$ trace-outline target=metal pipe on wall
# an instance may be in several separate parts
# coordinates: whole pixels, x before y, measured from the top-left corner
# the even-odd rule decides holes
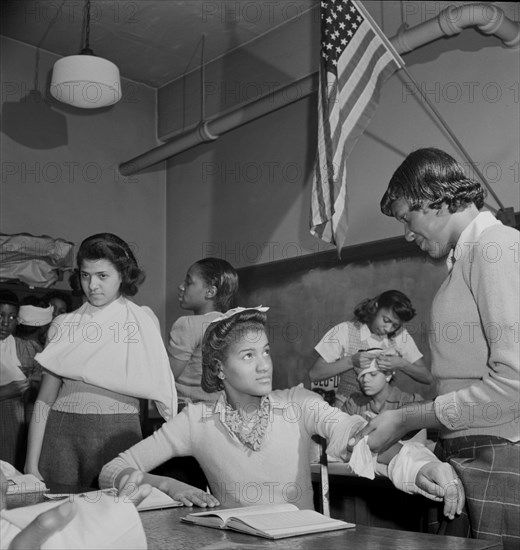
[[[288,105],[317,90],[318,84],[318,74],[314,73],[255,100],[202,123],[195,128],[180,133],[169,141],[119,165],[119,171],[124,176],[132,175],[202,143],[213,141],[223,134],[229,131]],[[438,16],[414,27],[400,32],[390,40],[399,54],[407,53],[439,38],[459,34],[464,28],[475,27],[485,34],[492,34],[498,37],[506,47],[517,48],[520,43],[520,23],[509,19],[500,8],[491,4],[474,3],[457,7],[451,6],[440,12]],[[295,88],[299,93],[294,94]]]

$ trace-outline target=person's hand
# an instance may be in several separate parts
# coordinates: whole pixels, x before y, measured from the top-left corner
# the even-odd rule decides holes
[[[415,484],[421,489],[427,493],[432,500],[440,501],[444,501],[444,515],[451,519],[462,512],[465,502],[465,495],[462,483],[451,466],[447,462],[433,461],[424,465],[419,471],[416,477]]]
[[[361,439],[368,434],[368,444],[371,451],[378,453],[385,451],[393,444],[399,441],[409,430],[404,423],[404,415],[401,409],[382,411],[378,416],[373,419],[363,428],[353,435],[349,442],[349,448],[352,448]]]
[[[378,369],[384,372],[390,371],[392,372],[404,368],[406,365],[405,360],[401,357],[397,355],[381,355],[377,358],[376,362]]]
[[[131,502],[136,506],[142,502],[152,491],[152,486],[143,482],[144,475],[143,471],[135,470],[121,476],[119,483],[119,489],[118,496],[125,502]]]
[[[219,506],[220,502],[212,495],[198,488],[172,479],[173,484],[165,492],[175,500],[182,502],[186,506],[191,506],[195,505],[201,507],[210,507]]]
[[[351,359],[356,375],[362,370],[369,367],[371,362],[375,359],[373,353],[360,351],[352,355]]]
[[[20,396],[24,394],[30,387],[30,382],[27,378],[23,380],[17,380],[3,386],[2,387],[2,395],[3,399],[8,399]]]
[[[19,533],[11,542],[8,550],[38,550],[47,540],[52,535],[64,528],[72,519],[76,513],[77,507],[74,502],[68,501],[41,514]]]

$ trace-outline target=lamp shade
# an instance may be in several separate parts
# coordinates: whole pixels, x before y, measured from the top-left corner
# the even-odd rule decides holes
[[[91,55],[79,54],[81,55],[68,56],[60,59],[54,64],[50,90],[51,95],[59,101],[76,107],[88,109],[99,108],[111,105],[119,101],[121,97],[121,88],[119,70],[115,64],[105,59]]]

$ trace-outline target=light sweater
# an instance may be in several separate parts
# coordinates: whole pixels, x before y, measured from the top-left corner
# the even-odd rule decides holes
[[[215,402],[222,392],[208,393],[201,389],[202,367],[202,342],[205,331],[213,320],[222,315],[220,312],[215,311],[200,315],[183,316],[177,319],[170,330],[168,348],[168,354],[176,360],[187,362],[181,374],[175,377],[175,381],[179,404],[184,405],[191,402],[203,401],[209,403]]]
[[[223,506],[247,506],[251,505],[289,502],[303,509],[313,509],[313,495],[309,455],[312,434],[319,434],[328,439],[328,454],[340,458],[344,457],[349,436],[352,430],[366,423],[361,417],[347,415],[330,406],[317,394],[301,387],[296,387],[288,390],[277,390],[270,394],[271,411],[270,420],[264,442],[259,451],[253,451],[231,436],[221,419],[224,412],[221,401],[211,405],[200,403],[187,405],[178,415],[167,422],[151,436],[131,448],[103,467],[99,480],[100,488],[111,487],[119,471],[129,467],[145,471],[149,471],[171,458],[177,456],[194,456],[201,466],[207,478],[213,494]]]
[[[520,304],[519,257],[519,232],[504,225],[488,212],[479,214],[466,228],[461,235],[454,251],[455,262],[451,271],[434,298],[431,312],[430,345],[432,353],[432,373],[438,380],[438,396],[435,401],[437,417],[445,427],[441,434],[442,439],[472,435],[494,435],[514,441],[520,440],[519,426],[520,364],[519,331]]]
[[[351,434],[367,423],[359,416],[351,416],[329,405],[316,393],[299,386],[286,390],[276,390],[270,394],[270,418],[264,442],[260,450],[252,451],[231,434],[224,424],[225,406],[222,399],[212,405],[202,403],[190,404],[151,436],[126,451],[104,466],[99,477],[100,488],[112,487],[118,474],[126,468],[132,468],[147,472],[175,456],[194,456],[206,474],[212,493],[223,506],[231,507],[264,504],[292,503],[302,509],[314,509],[309,454],[312,435],[319,434],[327,439],[327,454],[345,460],[347,456],[346,446]],[[434,455],[423,446],[406,444],[388,465],[388,476],[397,488],[409,493],[421,492],[414,483],[418,472],[426,462],[438,461]]]

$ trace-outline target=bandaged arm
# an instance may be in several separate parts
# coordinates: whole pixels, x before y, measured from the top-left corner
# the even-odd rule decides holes
[[[408,494],[420,494],[434,500],[439,500],[437,497],[420,489],[415,483],[418,474],[421,468],[432,461],[437,462],[441,462],[430,450],[420,443],[414,442],[405,442],[402,446],[401,450],[391,460],[388,466],[388,476],[396,488],[397,488]]]

